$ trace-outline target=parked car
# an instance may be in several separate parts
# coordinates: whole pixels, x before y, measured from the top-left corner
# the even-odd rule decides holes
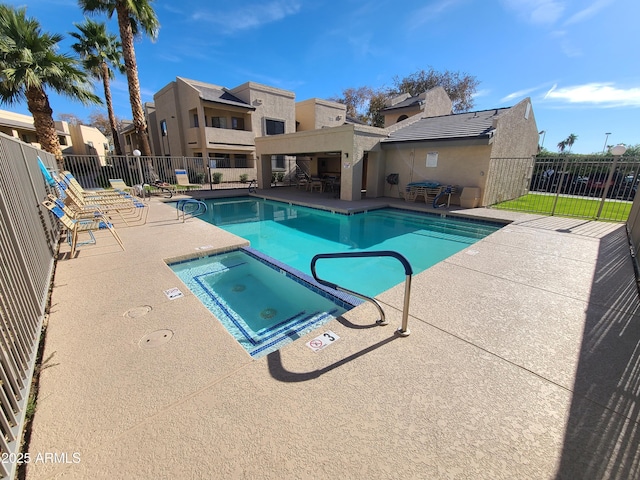
[[[603,173],[597,173],[589,177],[587,182],[586,191],[588,195],[593,196],[600,196],[605,188],[609,191],[614,184],[614,180],[612,179],[607,183],[608,172]]]

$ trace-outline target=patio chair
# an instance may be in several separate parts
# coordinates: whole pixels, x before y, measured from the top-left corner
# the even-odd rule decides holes
[[[177,181],[178,187],[184,187],[187,191],[191,189],[201,189],[203,185],[190,183],[189,180],[187,171],[184,169],[175,169],[175,173]]]
[[[296,175],[296,185],[298,189],[303,188],[306,190],[309,186],[309,177],[304,173],[299,173],[297,174]]]
[[[91,219],[73,219],[55,202],[46,200],[41,203],[53,213],[67,230],[67,240],[71,247],[71,257],[75,256],[76,250],[78,245],[91,244],[95,244],[96,242],[93,232],[99,230],[109,230],[124,252],[124,246],[112,223],[103,214],[97,214]],[[78,236],[80,232],[87,232],[90,237],[89,241],[78,243]]]

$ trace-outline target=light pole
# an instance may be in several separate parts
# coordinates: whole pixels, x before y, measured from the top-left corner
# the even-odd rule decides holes
[[[540,147],[542,149],[544,145],[545,135],[546,137],[546,132],[547,131],[543,130],[539,132],[539,135],[543,135],[542,140]]]
[[[603,148],[603,152],[604,154],[606,149],[608,138],[608,136],[611,135],[611,132],[609,132],[605,133],[606,137],[605,138],[605,142]]]

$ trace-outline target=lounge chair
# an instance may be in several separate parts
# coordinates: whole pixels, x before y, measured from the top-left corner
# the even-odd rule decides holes
[[[97,191],[87,191],[83,189],[70,173],[65,172],[64,181],[59,179],[57,184],[58,196],[72,210],[81,212],[97,210],[104,214],[117,213],[126,224],[130,225],[130,221],[137,222],[142,220],[145,224],[148,213],[148,205],[138,200],[137,198],[123,192],[111,190]]]
[[[177,181],[178,187],[184,187],[187,191],[191,189],[201,189],[203,185],[190,183],[189,180],[187,171],[184,169],[175,169],[175,173]]]
[[[49,200],[46,200],[41,203],[54,214],[67,230],[67,240],[71,247],[71,257],[74,257],[78,245],[89,244],[95,244],[96,242],[93,231],[108,229],[124,252],[124,246],[112,223],[104,215],[96,213],[93,219],[73,219],[66,213],[65,209],[58,204]],[[78,236],[80,232],[87,232],[91,240],[82,243],[78,243]]]
[[[128,186],[123,179],[109,179],[110,185],[111,185],[113,189],[118,190],[124,192],[128,194],[132,194],[133,190],[133,187]]]

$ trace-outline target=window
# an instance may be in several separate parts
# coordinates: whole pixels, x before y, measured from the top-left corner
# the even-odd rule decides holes
[[[199,123],[198,114],[196,113],[194,114],[193,115],[193,127],[199,127]]]
[[[234,157],[235,168],[247,168],[247,155],[245,154],[235,154]]]
[[[226,123],[227,118],[225,117],[211,117],[212,125],[212,127],[217,128],[227,128],[227,121]]]
[[[160,123],[161,136],[166,137],[167,135],[167,125],[166,120],[162,120]]]
[[[230,154],[214,153],[209,153],[210,165],[216,165],[212,168],[230,168]]]
[[[61,146],[66,146],[67,144],[67,140],[66,136],[59,136],[59,142]]]
[[[232,129],[239,130],[244,130],[244,118],[236,117],[232,117]]]
[[[131,136],[127,135],[126,137],[125,135],[125,139],[126,145],[131,146],[132,142],[131,144]]]
[[[283,155],[272,155],[272,169],[283,170],[285,169],[285,156]]]
[[[269,119],[265,119],[266,135],[276,135],[285,133],[285,125],[284,121],[275,120]]]

